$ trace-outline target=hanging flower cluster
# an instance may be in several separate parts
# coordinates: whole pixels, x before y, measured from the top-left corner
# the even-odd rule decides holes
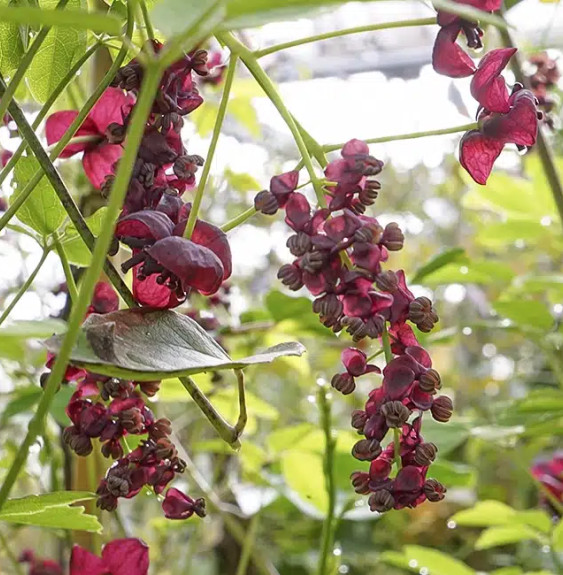
[[[553,92],[559,81],[561,76],[557,61],[550,57],[547,52],[539,52],[529,57],[528,62],[533,68],[533,72],[528,78],[528,83],[538,102],[538,106],[545,114],[545,123],[552,129],[556,126],[551,113],[558,102],[557,98]]]
[[[417,505],[425,500],[440,501],[447,489],[435,480],[426,479],[427,469],[438,451],[434,444],[424,442],[420,433],[423,411],[430,411],[437,421],[448,422],[452,412],[452,402],[447,396],[435,396],[441,386],[440,377],[432,367],[429,355],[420,347],[409,322],[428,333],[439,320],[428,297],[415,298],[406,285],[404,271],[383,270],[390,251],[401,250],[404,238],[398,224],[390,223],[384,229],[376,219],[363,213],[377,198],[380,185],[373,177],[381,172],[383,163],[370,155],[367,143],[353,139],[343,147],[340,158],[329,163],[325,170],[327,207],[313,210],[305,196],[297,191],[299,173],[291,172],[272,178],[269,190],[262,191],[255,197],[255,207],[263,213],[273,214],[280,208],[285,209],[285,221],[295,232],[286,243],[296,260],[279,268],[278,277],[292,291],[305,286],[314,297],[313,308],[322,323],[336,333],[346,330],[356,341],[392,337],[391,359],[383,372],[383,385],[371,392],[364,411],[353,412],[352,425],[365,437],[354,446],[353,454],[359,461],[372,461],[369,473],[357,472],[352,477],[354,488],[361,494],[371,493],[370,507],[378,511]],[[353,393],[357,377],[381,372],[360,349],[351,348],[343,350],[342,359],[346,371],[331,378],[333,387],[345,394]],[[380,444],[391,427],[400,430],[399,445],[390,444],[384,451]],[[390,478],[394,458],[401,469],[395,477]]]
[[[506,144],[515,144],[521,151],[535,144],[538,130],[538,122],[543,118],[543,114],[537,110],[539,102],[534,93],[517,83],[509,94],[505,80],[500,74],[517,50],[513,48],[495,49],[486,54],[476,67],[471,57],[457,44],[458,35],[463,32],[467,40],[468,47],[476,49],[483,47],[481,39],[483,32],[476,22],[471,22],[444,11],[438,11],[437,21],[441,28],[435,42],[432,58],[433,67],[437,73],[456,78],[472,76],[471,85],[471,94],[477,100],[479,107],[477,115],[478,129],[467,132],[462,138],[460,144],[460,163],[477,183],[485,185],[494,163]],[[489,12],[500,10],[501,0],[455,0],[460,4],[464,4]]]

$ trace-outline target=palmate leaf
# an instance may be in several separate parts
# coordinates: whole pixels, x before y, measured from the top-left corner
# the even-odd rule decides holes
[[[252,356],[234,360],[194,321],[188,317],[169,310],[151,310],[141,309],[119,311],[103,315],[92,314],[83,326],[77,342],[71,354],[71,363],[85,368],[94,373],[139,381],[149,381],[176,376],[185,376],[208,371],[227,369],[241,369],[250,365],[270,362],[279,357],[290,355],[300,355],[306,350],[300,343],[290,342],[277,345]],[[47,349],[58,354],[63,336],[54,336],[46,342]]]

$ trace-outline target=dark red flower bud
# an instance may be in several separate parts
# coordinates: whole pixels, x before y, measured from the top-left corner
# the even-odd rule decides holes
[[[326,294],[323,296],[316,299],[313,303],[313,311],[318,314],[319,314],[321,323],[327,327],[333,327],[341,316],[344,307],[338,297],[334,294]]]
[[[365,187],[358,193],[358,198],[362,205],[367,206],[373,205],[379,194],[381,187],[380,183],[374,180],[370,180],[366,182]]]
[[[292,264],[284,264],[278,271],[277,276],[282,282],[285,285],[291,290],[296,291],[300,289],[304,284],[302,278],[302,272],[296,265]]]
[[[350,477],[353,486],[356,493],[364,495],[367,495],[370,491],[369,487],[370,477],[368,473],[362,472],[357,471],[352,473]]]
[[[375,279],[375,283],[378,288],[383,291],[390,293],[395,293],[399,286],[399,279],[396,273],[392,270],[388,270],[378,274]]]
[[[299,232],[289,237],[286,244],[292,254],[297,257],[303,256],[306,253],[312,248],[312,244],[311,239],[309,235],[303,232]]]
[[[96,502],[96,506],[103,510],[109,511],[113,511],[117,508],[118,502],[118,498],[110,493],[107,488],[107,484],[106,480],[102,480],[96,492],[98,498]]]
[[[79,432],[77,428],[73,426],[68,426],[63,432],[63,440],[78,456],[88,456],[93,450],[92,442],[89,436],[86,435]]]
[[[313,252],[307,252],[302,258],[300,262],[300,266],[303,270],[312,274],[316,274],[317,273],[324,268],[327,263],[327,257],[325,253],[317,251]]]
[[[343,326],[347,327],[346,331],[353,337],[354,341],[358,341],[362,339],[367,335],[368,331],[366,325],[362,319],[357,317],[344,317],[341,321]]]
[[[444,499],[445,495],[447,491],[446,487],[436,480],[434,479],[429,479],[425,481],[423,488],[424,493],[430,502],[438,502]]]
[[[442,388],[440,374],[434,369],[430,368],[424,373],[419,376],[419,387],[423,392],[431,394],[435,394],[437,390]]]
[[[368,318],[365,324],[366,332],[367,336],[373,339],[377,339],[382,335],[385,324],[385,319],[380,314],[376,314],[369,318]]]
[[[257,211],[262,213],[266,215],[272,215],[276,214],[279,208],[278,202],[275,196],[270,192],[266,190],[263,190],[256,195],[254,199],[254,206]]]
[[[136,407],[133,407],[128,409],[124,410],[119,413],[119,421],[125,430],[133,434],[139,434],[144,431],[144,427],[145,421],[142,413],[140,409]]]
[[[123,448],[119,439],[111,439],[102,444],[101,451],[102,455],[107,458],[118,459],[122,457],[124,453]]]
[[[130,489],[130,485],[128,480],[126,476],[121,474],[109,474],[107,478],[107,482],[106,486],[109,493],[115,497],[124,497],[129,494]]]
[[[175,446],[168,438],[164,437],[157,440],[155,449],[155,453],[156,457],[160,460],[171,459],[177,455]]]
[[[362,410],[354,410],[351,415],[351,423],[352,427],[360,432],[363,430],[368,419],[368,416],[366,412]]]
[[[381,239],[381,243],[390,251],[398,251],[403,248],[404,240],[404,236],[402,232],[397,223],[393,222],[386,226]]]
[[[129,381],[115,378],[111,378],[104,382],[101,391],[101,397],[106,401],[108,401],[110,397],[123,399],[129,396],[133,392],[134,388],[133,384]]]
[[[430,465],[435,459],[438,449],[434,443],[422,443],[416,447],[414,458],[415,463],[420,466],[426,467]]]
[[[105,131],[105,135],[107,140],[110,144],[121,144],[125,139],[125,134],[128,126],[119,124],[114,122],[108,125]]]
[[[381,454],[382,450],[380,442],[375,439],[362,439],[355,444],[352,449],[352,456],[361,461],[372,461],[378,457]]]
[[[169,436],[172,432],[171,423],[167,418],[160,418],[152,424],[149,428],[149,436],[155,441],[161,438]]]
[[[423,296],[415,299],[410,303],[408,319],[412,322],[416,324],[420,331],[427,333],[431,331],[435,325],[439,320],[438,316],[433,309],[431,300]]]
[[[331,382],[332,387],[339,391],[344,395],[348,395],[354,391],[356,386],[355,384],[354,377],[347,373],[342,373],[340,374],[335,374],[332,379]]]
[[[208,51],[200,49],[190,54],[191,68],[195,73],[201,76],[206,76],[209,72],[207,64],[208,58]]]
[[[95,288],[90,307],[92,312],[100,314],[110,313],[119,309],[119,299],[117,294],[111,285],[105,282],[98,282]]]
[[[388,428],[401,428],[407,421],[411,413],[409,409],[400,401],[391,401],[384,404],[381,408],[381,413],[385,417]]]
[[[205,517],[205,501],[201,499],[194,500],[177,489],[175,488],[169,488],[164,499],[162,506],[166,517],[170,519],[186,519],[190,517],[195,513],[201,517]]]
[[[439,422],[445,423],[449,421],[453,412],[453,402],[449,397],[445,396],[440,396],[435,399],[434,400],[431,408],[431,412],[434,419]]]
[[[395,503],[394,497],[388,490],[384,489],[380,489],[371,495],[368,500],[368,503],[371,511],[376,512],[382,513],[386,512],[390,510],[394,507]]]
[[[299,179],[299,172],[295,171],[292,171],[273,177],[270,182],[270,191],[276,198],[280,207],[284,208],[290,196],[294,192],[298,185]]]
[[[159,391],[160,387],[160,381],[151,381],[149,382],[139,382],[139,386],[142,392],[149,397],[153,397]]]

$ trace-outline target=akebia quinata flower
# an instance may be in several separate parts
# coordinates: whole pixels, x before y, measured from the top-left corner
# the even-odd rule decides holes
[[[73,546],[70,562],[70,575],[147,575],[149,568],[149,547],[139,539],[131,538],[113,540],[104,546],[100,557],[77,545]]]

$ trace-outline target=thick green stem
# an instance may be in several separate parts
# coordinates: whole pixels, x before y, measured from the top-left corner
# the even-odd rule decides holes
[[[36,130],[48,113],[55,102],[67,86],[75,77],[77,73],[84,64],[96,51],[102,45],[101,42],[97,42],[89,48],[81,58],[74,64],[65,77],[61,81],[53,91],[35,118],[31,125],[32,129]],[[2,184],[13,169],[27,147],[27,142],[23,139],[20,144],[0,173],[0,185]]]
[[[246,575],[255,543],[258,530],[259,520],[260,515],[258,511],[252,518],[242,546],[239,562],[237,568],[236,575]]]
[[[190,239],[195,227],[205,189],[207,183],[216,149],[220,135],[228,104],[231,90],[236,70],[237,61],[238,59],[236,55],[232,55],[229,64],[225,80],[222,98],[218,110],[210,145],[199,184],[192,205],[184,233],[185,238]]]
[[[556,166],[552,149],[541,124],[538,128],[537,141],[537,146],[538,152],[543,169],[551,190],[552,194],[560,219],[563,225],[563,186]],[[512,56],[510,63],[511,68],[515,76],[516,81],[530,89],[529,79],[523,72],[522,64],[519,51]],[[500,29],[499,31],[505,47],[515,47],[515,44],[508,29]]]
[[[258,213],[254,206],[249,208],[225,224],[221,228],[225,233],[237,227],[245,222],[256,214]]]
[[[35,414],[29,424],[27,435],[21,444],[0,490],[0,510],[6,501],[27,458],[29,449],[42,429],[50,406],[64,375],[73,348],[80,331],[81,325],[103,267],[107,252],[113,237],[115,222],[122,207],[128,188],[139,146],[144,133],[146,124],[161,77],[161,70],[154,64],[146,69],[140,94],[132,114],[131,122],[128,128],[124,152],[119,164],[100,234],[96,240],[91,263],[84,276],[76,303],[73,308],[68,324],[68,328]]]
[[[450,134],[472,130],[478,128],[478,124],[474,122],[472,123],[466,124],[449,128],[401,134],[397,135],[387,136],[363,140],[369,144],[374,144],[413,139]],[[329,152],[339,150],[343,147],[345,143],[341,143],[337,144],[331,144],[323,146],[324,152]]]
[[[38,138],[28,122],[25,116],[15,101],[11,101],[9,108],[10,113],[17,125],[20,134],[34,154],[41,167],[37,172],[37,183],[45,174],[75,227],[87,247],[92,251],[95,239],[77,206]],[[131,306],[135,305],[133,296],[117,271],[109,260],[105,259],[104,269],[108,277],[123,299]],[[22,197],[26,196],[25,192],[30,186],[30,182],[10,207],[10,209],[17,205]],[[0,74],[0,98],[5,88],[4,82]]]
[[[59,240],[55,238],[54,244],[62,266],[66,281],[68,292],[72,303],[74,304],[78,298],[78,294],[76,284],[67,258],[63,248]]]
[[[33,42],[23,57],[17,70],[11,80],[9,85],[3,95],[0,101],[0,118],[4,117],[9,105],[13,98],[31,63],[44,41],[47,35],[50,30],[50,26],[43,26],[36,36]],[[58,10],[65,7],[69,0],[59,0],[55,9]]]
[[[37,265],[32,272],[28,278],[20,288],[15,296],[10,303],[6,308],[0,317],[0,325],[5,321],[13,309],[17,304],[21,298],[27,291],[32,284],[43,265],[50,251],[50,248],[45,248],[41,257]]]
[[[336,523],[335,518],[336,498],[335,467],[334,456],[336,444],[336,440],[333,435],[331,405],[326,393],[325,386],[320,386],[318,393],[318,400],[321,417],[321,424],[325,438],[325,446],[323,466],[328,502],[327,513],[323,524],[320,553],[318,567],[318,575],[323,575],[327,574],[333,557],[333,552]]]
[[[406,27],[423,26],[436,24],[436,16],[429,18],[424,18],[383,23],[350,28],[341,30],[312,36],[272,46],[268,48],[254,52],[255,56],[258,58],[280,51],[302,45],[344,36],[381,30],[388,29]]]
[[[290,130],[297,146],[302,156],[303,162],[313,184],[318,201],[321,206],[325,205],[324,193],[322,184],[317,177],[311,159],[309,151],[304,141],[301,133],[293,117],[287,108],[272,81],[259,64],[256,57],[252,51],[239,41],[230,33],[221,33],[216,35],[219,42],[228,47],[232,54],[237,54],[278,111]]]
[[[155,34],[154,29],[151,22],[149,12],[145,0],[140,0],[139,4],[141,9],[146,30],[149,40],[155,39]]]

